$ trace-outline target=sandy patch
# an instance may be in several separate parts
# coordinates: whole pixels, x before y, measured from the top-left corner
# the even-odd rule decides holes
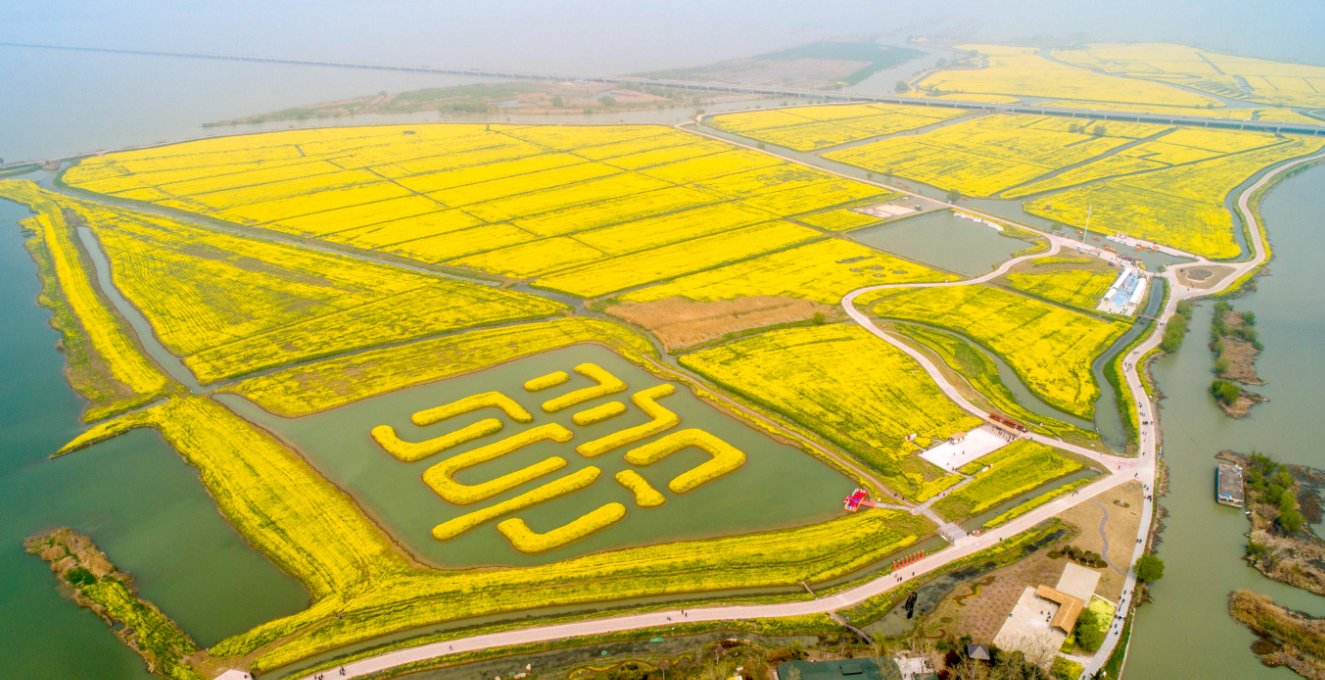
[[[826,322],[839,321],[843,316],[839,308],[799,299],[771,296],[758,296],[726,301],[703,302],[677,297],[651,302],[618,304],[605,308],[607,313],[646,329],[655,335],[669,352],[680,350],[723,337],[727,334],[779,324],[810,320],[818,313]]]
[[[1222,281],[1234,271],[1231,267],[1215,265],[1206,265],[1195,267],[1184,267],[1177,269],[1177,278],[1180,283],[1191,288],[1204,289],[1209,289]]]
[[[1071,545],[1103,555],[1109,566],[1104,568],[1096,593],[1114,602],[1118,601],[1122,591],[1124,580],[1136,543],[1144,494],[1140,483],[1128,483],[1083,503],[1061,514],[1060,518],[1078,527],[1079,533],[1070,541]],[[1108,544],[1105,550],[1105,538]]]

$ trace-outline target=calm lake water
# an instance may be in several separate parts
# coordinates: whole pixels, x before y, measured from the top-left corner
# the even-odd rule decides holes
[[[1265,198],[1262,211],[1275,253],[1268,275],[1257,279],[1258,291],[1232,301],[1237,308],[1255,312],[1260,336],[1266,347],[1257,364],[1260,375],[1270,384],[1253,389],[1271,398],[1242,420],[1226,418],[1208,395],[1213,358],[1205,343],[1212,317],[1212,303],[1203,303],[1192,321],[1191,331],[1179,352],[1154,364],[1158,387],[1167,397],[1160,403],[1165,459],[1171,472],[1168,495],[1160,500],[1168,512],[1158,554],[1166,562],[1166,576],[1151,589],[1155,602],[1140,608],[1125,676],[1132,678],[1297,678],[1290,670],[1263,668],[1248,649],[1255,636],[1227,615],[1226,596],[1235,588],[1246,588],[1272,596],[1283,605],[1325,616],[1324,598],[1266,579],[1241,561],[1248,523],[1239,510],[1215,504],[1213,493],[1213,455],[1224,449],[1266,452],[1286,461],[1325,468],[1325,420],[1319,416],[1325,396],[1325,298],[1320,294],[1319,257],[1325,250],[1325,167],[1318,166],[1286,180]]]

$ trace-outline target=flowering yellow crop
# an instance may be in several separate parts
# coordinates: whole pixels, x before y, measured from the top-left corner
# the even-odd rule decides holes
[[[542,410],[548,413],[553,413],[605,396],[627,390],[628,385],[608,371],[595,364],[585,362],[574,367],[574,371],[580,375],[588,378],[596,384],[592,386],[575,390],[543,402],[541,406]]]
[[[224,389],[253,400],[272,413],[292,417],[322,411],[369,397],[485,368],[509,360],[582,342],[602,343],[629,355],[653,355],[656,351],[644,338],[617,325],[592,319],[562,318],[544,322],[473,331],[363,352],[286,369],[248,379]]]
[[[1116,126],[1084,120],[1084,125],[1100,132],[1063,129],[1057,124],[1045,125],[1043,116],[1001,114],[984,116],[946,126],[918,135],[897,137],[826,154],[826,158],[858,166],[872,171],[905,177],[944,189],[955,189],[968,196],[990,196],[1063,168],[1101,155],[1130,142],[1138,127],[1151,134],[1162,132],[1165,127],[1123,123]]]
[[[535,392],[540,391],[564,384],[569,381],[571,376],[566,371],[555,371],[550,373],[528,380],[523,383],[523,387],[526,391]]]
[[[583,297],[595,297],[632,287],[701,270],[820,237],[820,233],[811,229],[781,222],[769,222],[764,224],[657,248],[649,251],[623,256],[546,276],[536,280],[534,285]]]
[[[1012,287],[1027,293],[1089,311],[1094,311],[1117,277],[1118,272],[1105,266],[1098,260],[1087,259],[1084,263],[1068,261],[1064,258],[1045,257],[1032,260],[1025,269],[1006,275],[1003,279]]]
[[[1232,216],[1224,206],[1225,197],[1244,181],[1267,166],[1317,151],[1325,146],[1325,138],[1286,137],[1282,142],[1258,149],[1151,172],[1121,176],[1033,199],[1025,204],[1028,212],[1076,226],[1083,225],[1089,208],[1091,215],[1091,230],[1105,233],[1119,232],[1213,258],[1234,258],[1241,252],[1234,237]]]
[[[988,64],[982,68],[957,68],[940,71],[921,80],[920,87],[946,93],[980,93],[1060,99],[1150,104],[1172,106],[1192,106],[1219,105],[1216,100],[1164,84],[1106,75],[1056,62],[1039,55],[1034,51],[1012,52],[993,45],[962,45],[961,48],[981,52]]]
[[[848,104],[844,105],[798,107],[717,115],[707,120],[714,128],[801,151],[816,150],[852,141],[890,134],[940,122],[964,115],[962,110],[888,104]]]
[[[605,421],[625,413],[627,409],[624,403],[617,401],[611,401],[573,414],[572,421],[578,426],[586,426]]]
[[[686,448],[698,448],[712,458],[674,478],[667,484],[671,491],[679,494],[688,492],[699,486],[740,468],[746,461],[746,455],[740,450],[711,434],[702,430],[692,428],[676,431],[654,441],[630,450],[625,456],[625,460],[634,465],[647,466]]]
[[[602,472],[599,468],[591,466],[584,468],[509,499],[446,521],[434,527],[432,531],[433,536],[439,540],[448,540],[483,523],[509,513],[528,508],[554,498],[589,487]]]
[[[666,502],[665,496],[655,488],[636,471],[628,469],[619,472],[614,475],[614,479],[624,487],[632,492],[639,507],[647,508],[661,506]]]
[[[1026,386],[1050,404],[1068,413],[1090,419],[1100,391],[1091,369],[1093,360],[1127,329],[1122,322],[1108,321],[987,285],[886,290],[859,301],[878,316],[919,322],[952,330],[986,347],[1003,358],[1022,379]]]
[[[626,516],[626,507],[620,503],[610,502],[562,526],[544,533],[538,533],[531,530],[523,519],[517,518],[508,519],[497,525],[498,531],[504,535],[516,549],[526,553],[537,553],[564,546],[618,522]]]
[[[884,476],[885,481],[902,493],[918,497],[926,474],[932,478],[943,472],[921,461],[907,461],[931,440],[979,426],[980,420],[968,415],[945,397],[914,361],[898,350],[855,325],[826,325],[771,331],[682,356],[681,363],[746,398],[782,414],[838,444]],[[910,434],[917,434],[918,445],[905,441]]]
[[[841,238],[830,238],[685,276],[625,294],[621,299],[633,302],[645,302],[677,297],[706,301],[735,299],[754,296],[786,296],[835,305],[850,291],[870,285],[942,280],[950,276],[919,264]]]
[[[492,497],[565,467],[568,463],[564,458],[554,456],[527,467],[479,484],[467,484],[456,481],[455,475],[465,469],[500,458],[520,449],[541,441],[568,442],[574,437],[571,431],[556,423],[546,423],[492,443],[453,456],[428,468],[423,474],[423,481],[440,496],[450,502],[458,504],[469,504]]]
[[[0,180],[0,196],[27,205],[35,214],[22,223],[37,234],[34,248],[43,248],[49,259],[37,258],[49,266],[49,273],[59,285],[59,291],[46,289],[43,293],[55,310],[55,323],[65,334],[66,351],[72,363],[70,378],[76,388],[94,403],[84,417],[91,419],[143,403],[165,392],[173,382],[138,347],[131,330],[105,299],[94,281],[90,266],[82,256],[74,228],[66,219],[65,209],[91,223],[81,205],[26,181]],[[67,309],[72,318],[64,319],[62,309]]]
[[[386,425],[375,426],[370,432],[370,436],[384,451],[405,462],[416,461],[497,432],[503,429],[505,423],[495,418],[485,418],[448,434],[421,442],[405,441],[399,437],[394,427]]]
[[[933,508],[946,519],[955,520],[972,516],[1053,480],[1080,470],[1083,465],[1056,452],[1050,447],[1028,440],[1020,440],[978,460],[976,464],[987,465],[988,469],[975,473],[973,481],[935,503]]]
[[[814,236],[783,220],[800,214],[821,212],[862,199],[892,197],[881,189],[672,128],[658,125],[536,126],[454,124],[385,126],[245,135],[111,154],[88,159],[65,176],[72,185],[259,228],[514,278],[550,280],[556,289],[591,296],[674,276],[755,253],[743,238],[776,249]],[[680,250],[657,253],[655,270],[629,256],[676,244]],[[890,107],[871,107],[865,113],[877,117]],[[214,359],[202,362],[201,370],[214,371]]]
[[[1221,96],[1305,108],[1319,108],[1325,105],[1325,68],[1314,66],[1223,54],[1189,46],[1173,44],[1111,44],[1103,43],[1070,50],[1055,50],[1055,56],[1065,61],[1110,73],[1175,83]]]
[[[580,444],[575,448],[579,454],[586,457],[595,457],[669,429],[680,422],[679,416],[659,404],[658,400],[675,392],[675,386],[670,383],[663,383],[634,393],[631,398],[634,404],[650,417],[650,421]]]

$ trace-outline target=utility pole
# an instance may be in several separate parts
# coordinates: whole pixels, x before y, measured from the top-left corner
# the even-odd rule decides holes
[[[1082,242],[1083,246],[1086,245],[1086,238],[1089,231],[1089,226],[1091,217],[1093,210],[1093,206],[1088,204],[1088,213],[1083,230],[1082,237]]]

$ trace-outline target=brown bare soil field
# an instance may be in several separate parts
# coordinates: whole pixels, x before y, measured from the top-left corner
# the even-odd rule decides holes
[[[804,300],[773,296],[760,296],[733,300],[701,302],[678,297],[643,303],[624,303],[605,308],[607,313],[646,329],[658,337],[667,351],[672,352],[685,349],[735,333],[752,329],[810,320],[818,313],[826,323],[840,320],[841,312],[839,308]]]

